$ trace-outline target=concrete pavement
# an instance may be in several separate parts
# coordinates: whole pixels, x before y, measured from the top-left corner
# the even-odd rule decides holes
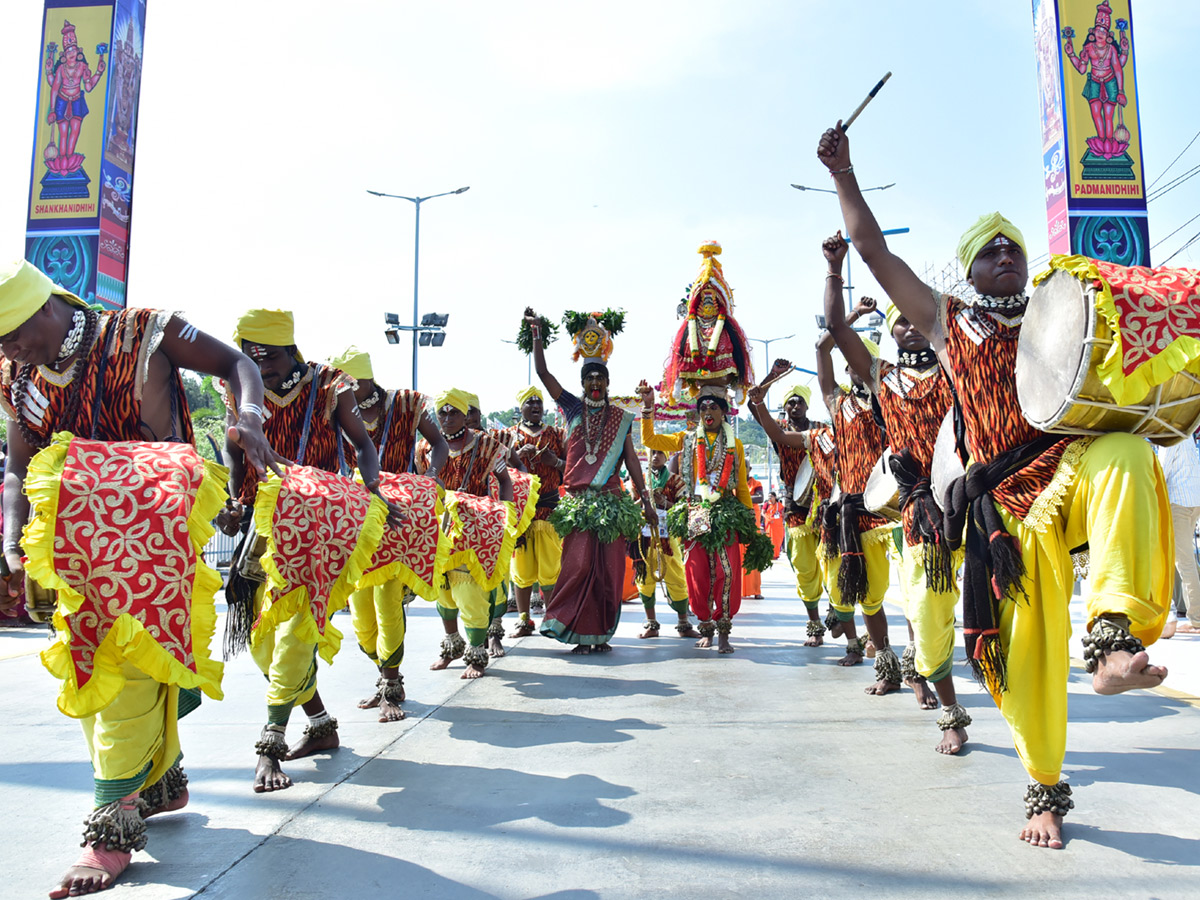
[[[910,691],[878,699],[862,692],[873,679],[870,666],[839,669],[842,640],[817,650],[802,648],[804,615],[783,560],[763,578],[767,600],[745,602],[732,634],[738,653],[724,658],[676,638],[668,625],[656,641],[637,640],[642,610],[627,603],[612,655],[577,658],[544,637],[516,641],[483,680],[463,682],[460,662],[446,672],[428,672],[441,628],[432,606],[414,601],[409,620],[406,721],[383,725],[354,705],[373,685],[374,672],[354,645],[347,615],[334,620],[348,638],[334,666],[321,668],[321,693],[341,725],[342,748],[334,754],[285,764],[297,785],[273,796],[252,794],[253,744],[263,720],[263,679],[245,654],[227,665],[224,702],[208,702],[180,724],[193,800],[187,810],[150,821],[150,843],[107,897],[119,899],[381,896],[457,898],[794,897],[1200,897],[1200,638],[1181,636],[1155,646],[1151,656],[1172,668],[1167,690],[1099,698],[1081,671],[1072,671],[1067,769],[1078,806],[1066,822],[1066,851],[1035,850],[1018,841],[1025,779],[1002,718],[960,665],[955,680],[974,720],[966,753],[955,759],[934,754],[936,712],[918,710]],[[3,714],[0,819],[7,864],[3,897],[40,897],[77,853],[80,820],[90,804],[90,770],[78,726],[54,710],[55,683],[36,659],[43,635],[0,630]],[[904,643],[903,619],[889,604],[893,643]]]

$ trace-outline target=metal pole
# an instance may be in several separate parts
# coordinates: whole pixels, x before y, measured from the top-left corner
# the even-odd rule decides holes
[[[768,437],[767,444],[767,456],[768,494],[772,490],[773,480],[773,448],[772,441]],[[772,341],[764,341],[765,368],[764,372],[770,372],[769,343]],[[765,407],[767,415],[771,416],[771,408],[769,400],[769,395],[770,387],[768,386],[764,399]]]
[[[412,391],[418,390],[418,334],[417,330],[418,324],[418,304],[420,209],[422,198],[417,198],[414,203],[415,209],[415,231],[414,264],[412,338]]]
[[[845,288],[847,292],[847,311],[852,312],[854,307],[853,300],[853,289],[851,273],[851,258],[852,254],[848,252],[846,255],[846,281]]]

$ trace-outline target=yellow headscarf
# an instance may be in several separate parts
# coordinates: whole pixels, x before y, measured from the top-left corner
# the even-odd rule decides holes
[[[480,403],[478,395],[470,392],[463,392],[468,402],[470,407],[481,411]]]
[[[890,336],[895,325],[899,318],[904,314],[896,307],[894,303],[889,303],[885,311],[885,315],[886,333]]]
[[[860,335],[861,340],[871,357],[875,358],[879,357],[880,350],[879,346],[869,339]]]
[[[807,406],[811,401],[811,388],[803,385],[795,385],[784,395],[780,405],[785,406],[790,398],[794,396],[800,398]]]
[[[373,379],[373,370],[369,354],[352,345],[345,350],[340,356],[330,358],[329,365],[341,371],[348,376],[357,380]]]
[[[261,345],[287,347],[295,344],[294,331],[294,317],[291,311],[260,309],[253,309],[248,311],[239,319],[233,335],[234,344],[240,349],[243,341]]]
[[[1002,234],[1019,245],[1023,253],[1027,253],[1022,233],[1013,223],[997,212],[981,216],[961,237],[957,249],[957,256],[964,269],[965,274],[969,275],[972,263],[983,248],[998,235]]]
[[[18,260],[0,265],[0,335],[5,335],[17,329],[32,317],[47,301],[51,295],[57,295],[71,305],[82,308],[89,308],[85,301],[56,284],[38,268],[26,260]]]
[[[473,395],[467,393],[456,388],[451,388],[438,395],[435,401],[435,409],[439,410],[443,407],[449,405],[466,415],[468,413]]]
[[[530,385],[518,393],[516,399],[518,405],[522,405],[526,401],[533,397],[535,397],[544,402],[544,396],[541,390],[534,385]]]

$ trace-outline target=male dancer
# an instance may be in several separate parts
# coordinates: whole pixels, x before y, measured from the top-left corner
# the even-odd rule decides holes
[[[274,449],[286,459],[330,472],[339,472],[339,434],[343,432],[353,445],[359,469],[369,490],[378,490],[379,458],[360,418],[349,378],[327,365],[305,361],[295,345],[293,313],[286,311],[254,308],[238,319],[233,342],[257,364],[265,387],[264,430]],[[251,656],[268,680],[267,722],[256,745],[255,793],[289,788],[292,782],[279,766],[282,759],[296,759],[338,747],[337,721],[328,714],[317,690],[317,646],[306,627],[308,610],[304,608],[275,628],[259,627],[250,635],[252,624],[258,622],[268,589],[264,583],[243,603],[230,598],[227,628],[236,640],[250,638]],[[228,534],[235,534],[244,524],[250,528],[247,540],[255,540],[251,521],[259,482],[254,471],[246,467],[243,451],[232,441],[227,441],[231,494],[236,498],[218,518],[218,526]],[[300,741],[289,749],[284,736],[294,705],[301,705],[309,720]],[[227,396],[231,423],[241,415],[236,399]]]
[[[943,735],[936,749],[944,754],[956,754],[966,741],[970,716],[957,701],[951,675],[955,637],[955,609],[958,599],[954,560],[942,532],[941,513],[931,493],[930,478],[936,433],[952,404],[952,390],[927,339],[891,305],[885,321],[900,350],[897,366],[872,356],[856,332],[846,324],[840,294],[841,266],[849,246],[839,233],[824,242],[823,251],[839,288],[825,292],[826,325],[852,370],[863,380],[877,398],[893,453],[886,461],[899,484],[904,544],[900,562],[900,580],[911,639],[902,659],[905,680],[913,689],[921,708],[936,709],[939,698],[945,708],[937,723]],[[927,687],[926,680],[933,681],[937,695]]]
[[[388,472],[404,473],[412,470],[416,438],[418,432],[431,446],[432,465],[425,475],[436,478],[447,457],[448,447],[429,409],[429,397],[412,390],[387,390],[376,383],[369,354],[352,347],[329,364],[357,382],[354,394],[365,428],[379,456],[381,470]],[[379,722],[399,721],[406,716],[400,705],[406,696],[399,668],[403,660],[406,629],[406,606],[413,596],[398,578],[384,584],[355,591],[349,599],[353,625],[360,648],[375,665],[379,673],[375,693],[357,704],[361,709],[378,709]],[[344,446],[346,472],[352,471],[357,463],[352,446]]]
[[[1017,751],[1033,782],[1026,791],[1027,824],[1018,836],[1034,846],[1062,848],[1062,817],[1073,805],[1068,784],[1060,779],[1066,739],[1069,616],[1067,608],[1074,583],[1069,550],[1088,543],[1091,559],[1086,651],[1094,689],[1102,695],[1159,685],[1168,672],[1151,664],[1141,642],[1158,638],[1169,607],[1172,532],[1169,501],[1162,472],[1147,441],[1128,434],[1111,433],[1092,439],[1041,434],[1023,419],[1016,393],[1015,363],[1029,275],[1021,231],[998,213],[983,216],[962,235],[957,252],[971,286],[959,297],[943,295],[927,286],[890,249],[854,178],[848,139],[839,124],[821,136],[816,155],[832,174],[851,241],[900,311],[931,343],[954,380],[972,465],[970,484],[964,479],[952,486],[947,536],[969,508],[964,583],[964,627],[968,653],[1012,729]]]
[[[257,370],[247,358],[169,312],[137,309],[98,313],[57,285],[27,261],[0,266],[0,405],[6,414],[8,451],[4,496],[5,596],[0,597],[0,613],[16,602],[25,573],[20,537],[31,507],[23,489],[31,458],[61,430],[98,441],[193,441],[193,433],[179,368],[188,368],[225,380],[243,412],[230,427],[229,440],[243,451],[255,478],[264,478],[276,459],[262,431],[263,388]],[[132,851],[145,847],[145,817],[182,808],[188,801],[177,728],[180,703],[191,709],[199,702],[197,691],[181,692],[182,667],[161,666],[151,675],[138,665],[176,649],[190,635],[195,661],[193,684],[220,698],[221,663],[210,660],[200,612],[214,621],[213,598],[193,584],[195,567],[187,567],[183,581],[163,586],[161,614],[179,617],[177,623],[137,613],[139,651],[136,657],[119,644],[109,648],[118,658],[114,666],[91,658],[91,684],[116,684],[114,698],[96,709],[77,689],[64,688],[59,707],[82,722],[94,773],[95,805],[85,822],[84,851],[49,896],[76,896],[109,888],[130,862]],[[95,610],[88,599],[74,614],[59,604],[68,633],[85,624],[95,641],[114,626],[111,609]],[[120,572],[104,575],[106,589],[119,584]],[[136,545],[137,521],[132,521],[127,541]],[[190,602],[178,606],[169,600],[190,593]],[[54,645],[66,648],[77,642],[60,640]]]
[[[635,565],[636,582],[647,618],[640,638],[657,638],[660,632],[660,625],[655,616],[655,598],[656,586],[661,580],[671,609],[676,612],[678,619],[676,630],[682,638],[701,638],[688,619],[688,592],[682,561],[683,551],[679,539],[665,535],[666,512],[686,495],[686,487],[680,475],[668,471],[666,454],[660,450],[652,450],[650,456],[646,489],[651,493],[656,508],[659,512],[658,521],[654,526],[646,525],[638,542],[640,562]],[[656,542],[651,527],[657,528],[659,537]],[[661,562],[663,573],[660,579],[656,570]]]

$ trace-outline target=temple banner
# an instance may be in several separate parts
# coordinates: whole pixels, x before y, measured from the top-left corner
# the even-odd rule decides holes
[[[1149,240],[1135,70],[1131,0],[1033,0],[1049,242],[1051,253],[1077,253],[1126,265],[1149,265]]]
[[[27,224],[26,257],[60,284],[85,299],[112,308],[125,307],[135,144],[146,6],[145,0],[45,0],[37,73],[39,84]]]

